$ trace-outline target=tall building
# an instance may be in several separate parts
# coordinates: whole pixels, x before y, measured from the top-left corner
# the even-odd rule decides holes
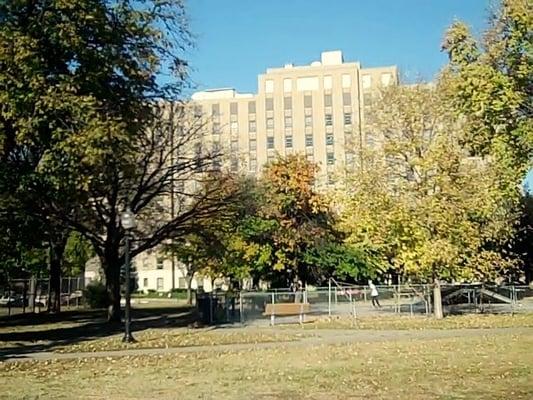
[[[200,91],[193,94],[192,99],[196,106],[196,112],[208,116],[208,137],[213,146],[228,149],[230,170],[255,174],[260,172],[260,167],[277,156],[295,153],[305,154],[320,166],[319,181],[330,182],[335,170],[340,167],[354,166],[358,150],[369,139],[364,130],[365,114],[381,88],[398,82],[396,66],[362,68],[359,62],[344,62],[341,50],[321,53],[321,60],[304,66],[286,65],[280,68],[268,68],[266,72],[258,76],[258,94],[243,94],[229,88]]]

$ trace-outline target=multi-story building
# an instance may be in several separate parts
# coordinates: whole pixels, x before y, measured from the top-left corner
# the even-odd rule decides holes
[[[362,68],[359,62],[344,62],[340,50],[321,53],[321,60],[305,66],[286,65],[280,68],[270,68],[258,77],[258,94],[241,94],[232,89],[205,90],[192,95],[193,106],[195,117],[205,117],[206,125],[201,127],[206,130],[201,140],[216,148],[224,149],[228,156],[228,167],[234,171],[251,174],[259,174],[263,165],[277,156],[295,153],[305,154],[320,167],[319,183],[329,183],[337,171],[356,164],[358,151],[370,138],[363,128],[368,109],[376,98],[380,88],[398,83],[396,66],[369,68]],[[155,249],[135,257],[139,289],[166,292],[174,287],[186,288],[185,270],[182,264],[174,263]],[[194,288],[202,286],[207,290],[211,290],[212,282],[208,277],[196,276],[192,283]]]
[[[213,146],[228,149],[228,163],[231,170],[255,174],[260,172],[260,167],[277,156],[298,153],[305,154],[320,167],[319,181],[328,182],[332,180],[334,171],[341,167],[354,165],[358,151],[368,139],[364,129],[365,114],[381,88],[398,82],[397,66],[362,68],[359,62],[344,62],[341,50],[321,53],[321,60],[304,66],[286,65],[280,68],[268,68],[266,72],[258,76],[258,94],[241,94],[232,89],[214,89],[194,93],[191,98],[196,105],[196,112],[208,116],[208,133]]]

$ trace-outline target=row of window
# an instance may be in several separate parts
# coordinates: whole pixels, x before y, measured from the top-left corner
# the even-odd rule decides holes
[[[291,92],[293,89],[293,80],[296,84],[296,90],[300,91],[311,90],[317,90],[319,87],[319,76],[307,76],[309,77],[289,78],[283,79],[283,92]],[[380,76],[379,84],[384,87],[385,87],[391,84],[393,80],[393,75],[389,72],[383,72]],[[361,81],[363,89],[371,89],[373,82],[373,76],[368,74],[363,74]],[[346,89],[351,87],[352,83],[352,75],[348,74],[342,74],[341,79],[341,86]],[[264,87],[265,93],[275,93],[274,80],[266,78]],[[333,88],[333,78],[330,74],[323,77],[323,88],[329,90]]]
[[[352,123],[352,113],[343,113],[343,122],[345,126],[350,126]],[[257,124],[255,120],[249,120],[248,123],[248,130],[251,134],[257,132]],[[293,128],[293,118],[290,116],[285,116],[284,119],[284,124],[285,128]],[[304,124],[306,128],[312,127],[313,123],[313,119],[311,115],[306,115],[304,118]],[[325,114],[325,127],[333,126],[333,115],[328,113],[329,114]],[[220,123],[215,121],[212,126],[212,130],[213,134],[221,134],[221,127]],[[230,122],[230,133],[234,135],[238,134],[238,122]],[[266,128],[270,130],[274,129],[274,118],[266,118]]]
[[[345,91],[342,95],[342,102],[343,106],[352,106],[351,93]],[[303,104],[305,109],[313,109],[312,95],[304,95]],[[265,111],[274,111],[274,99],[268,96],[265,100]],[[235,120],[238,113],[238,103],[233,101],[230,105],[230,116],[235,116],[231,119]],[[216,103],[211,105],[211,114],[214,118],[220,116],[220,104]],[[324,94],[324,107],[332,107],[333,103],[332,94]],[[284,110],[292,110],[292,97],[284,97],[283,106]],[[248,114],[256,114],[256,102],[251,100],[248,104]],[[195,109],[195,114],[201,115],[201,106],[197,106]]]

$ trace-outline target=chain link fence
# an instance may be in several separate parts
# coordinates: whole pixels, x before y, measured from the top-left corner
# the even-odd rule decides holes
[[[373,304],[370,286],[364,285],[341,284],[332,280],[328,287],[307,288],[301,291],[292,291],[288,289],[277,289],[269,291],[245,291],[235,294],[205,293],[199,301],[202,316],[204,323],[241,323],[251,325],[267,325],[304,322],[320,317],[335,316],[350,316],[355,318],[361,316],[388,316],[397,314],[418,315],[430,315],[433,311],[433,285],[376,285],[379,304]],[[487,313],[506,313],[533,312],[533,288],[523,285],[457,284],[442,284],[441,291],[444,314]]]
[[[12,315],[26,313],[39,313],[47,310],[48,306],[50,288],[48,279],[37,279],[16,279],[10,280],[0,288],[0,315]],[[61,279],[61,306],[68,309],[80,307],[83,303],[83,290],[85,286],[83,277],[66,277]]]

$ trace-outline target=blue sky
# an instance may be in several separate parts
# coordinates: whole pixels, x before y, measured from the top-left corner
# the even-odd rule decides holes
[[[193,69],[192,77],[198,89],[222,87],[233,87],[240,91],[256,92],[257,75],[265,71],[267,67],[277,67],[289,62],[302,65],[320,58],[320,51],[342,49],[346,61],[360,61],[363,66],[398,65],[405,78],[414,80],[418,78],[431,79],[446,61],[445,55],[440,52],[440,44],[445,30],[456,18],[466,21],[478,33],[483,30],[489,6],[490,0],[316,0],[189,0],[188,5],[192,31],[196,36],[196,48],[187,55]]]

